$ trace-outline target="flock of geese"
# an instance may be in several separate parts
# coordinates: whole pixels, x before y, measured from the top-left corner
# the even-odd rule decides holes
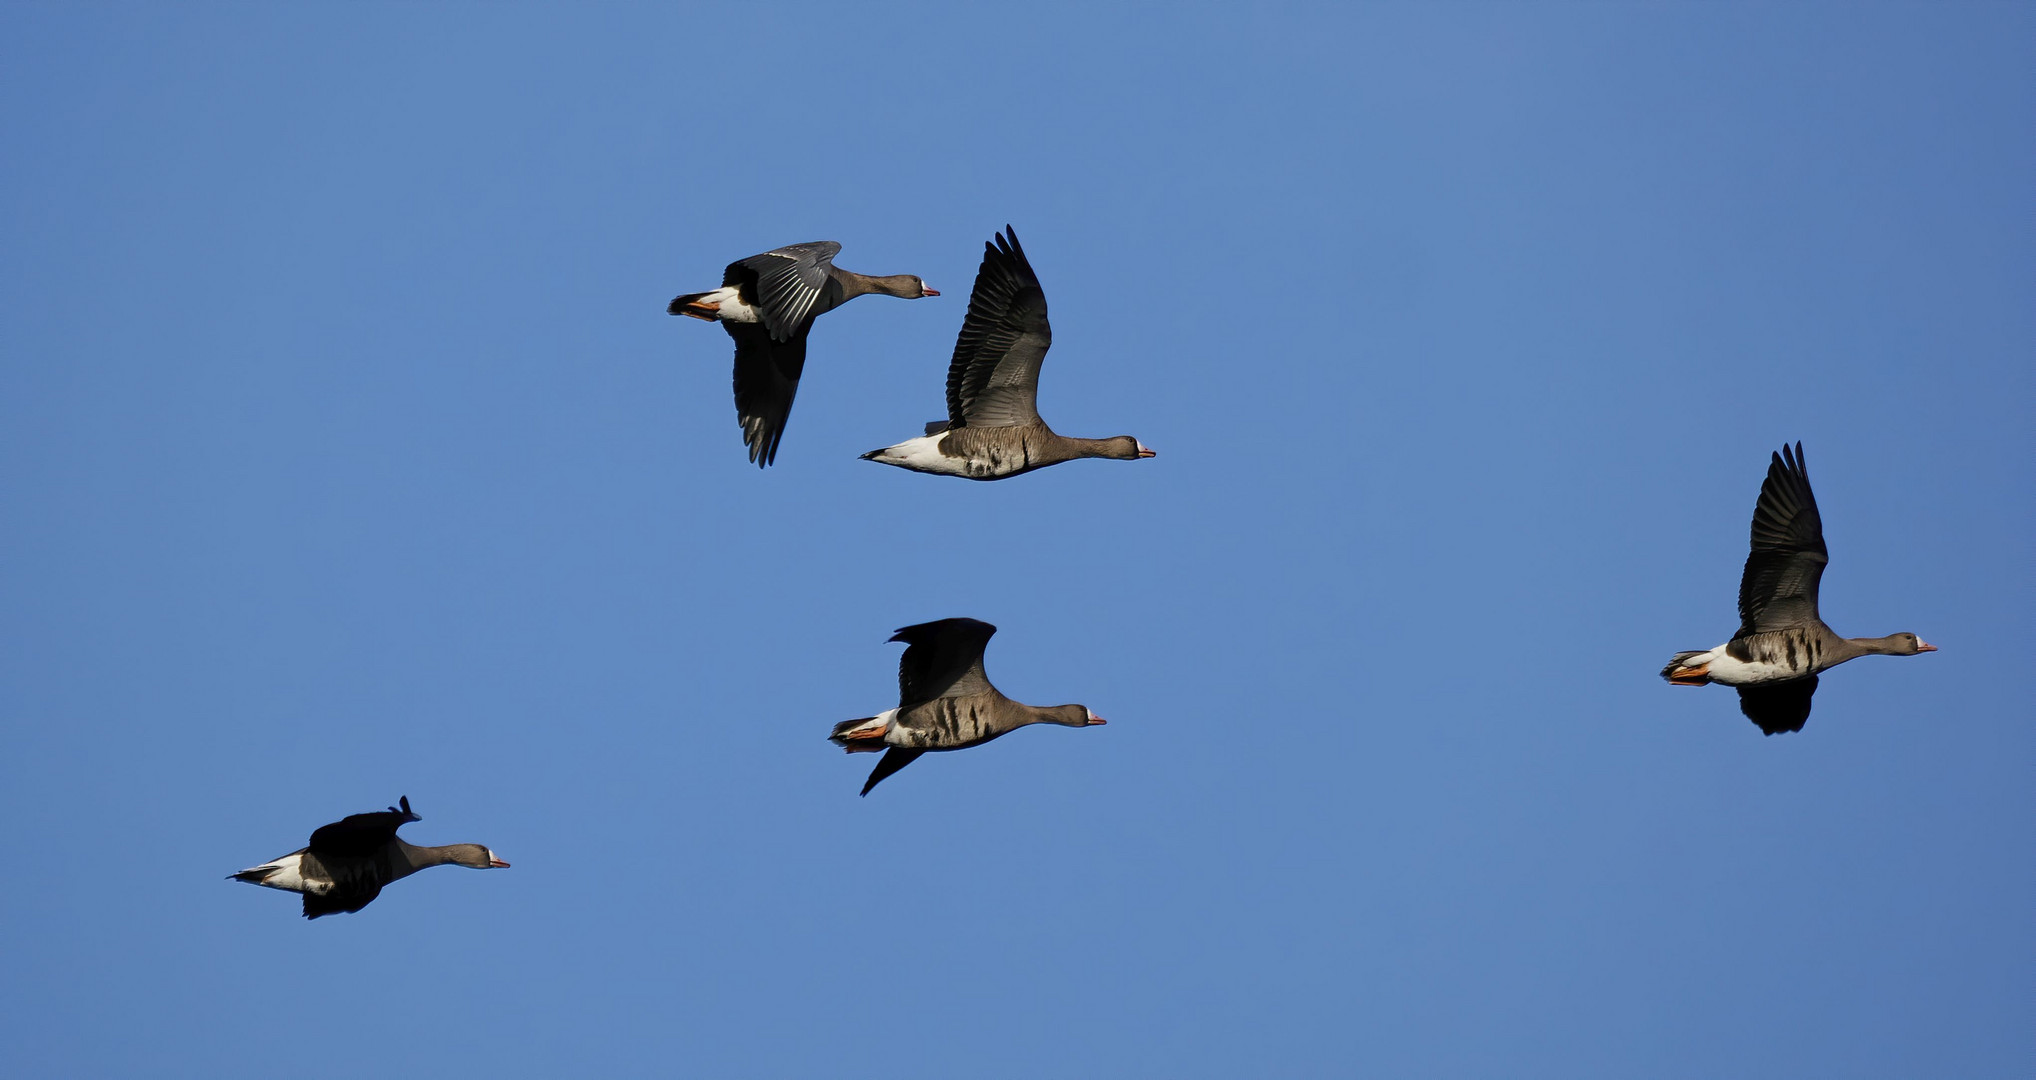
[[[1740,629],[1715,649],[1678,652],[1660,674],[1675,686],[1721,683],[1738,689],[1741,711],[1768,735],[1802,730],[1822,671],[1863,655],[1911,655],[1936,649],[1908,632],[1877,638],[1842,638],[1818,616],[1818,588],[1828,554],[1800,443],[1774,453],[1753,514],[1750,548],[1739,588]],[[1043,288],[1009,226],[987,244],[946,377],[947,419],[926,424],[924,435],[860,455],[865,459],[920,472],[993,481],[1078,458],[1141,459],[1155,454],[1132,436],[1092,439],[1059,435],[1036,412],[1037,379],[1052,338]],[[787,246],[730,263],[719,289],[675,297],[668,313],[718,322],[734,341],[734,400],[750,462],[766,468],[775,460],[803,370],[808,336],[817,317],[861,295],[878,294],[911,299],[940,295],[916,275],[864,276],[832,265],[841,245],[830,241]],[[1007,698],[987,679],[982,660],[995,626],[969,618],[951,618],[900,628],[890,640],[907,645],[899,663],[899,705],[872,716],[838,723],[827,738],[848,752],[883,752],[861,790],[862,796],[926,752],[966,749],[1032,724],[1092,727],[1106,722],[1082,704],[1036,707]],[[508,867],[482,844],[415,847],[396,836],[401,825],[420,820],[405,797],[385,811],[352,815],[314,830],[305,848],[229,876],[236,880],[302,894],[305,918],[362,910],[389,883],[429,866]]]

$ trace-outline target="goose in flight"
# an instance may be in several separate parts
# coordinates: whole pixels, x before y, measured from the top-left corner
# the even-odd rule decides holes
[[[866,276],[832,266],[841,245],[830,240],[787,246],[728,264],[721,289],[678,296],[668,304],[668,313],[719,322],[735,342],[734,389],[736,405],[750,461],[763,468],[773,463],[803,370],[807,337],[814,318],[858,296],[875,293],[911,299],[941,295],[915,275]]]
[[[1713,681],[1738,688],[1741,711],[1767,735],[1801,730],[1809,715],[1820,672],[1857,657],[1872,654],[1905,656],[1937,650],[1907,631],[1879,638],[1841,638],[1818,615],[1818,588],[1828,556],[1800,442],[1773,455],[1751,525],[1751,550],[1744,567],[1739,595],[1740,628],[1728,642],[1710,650],[1678,652],[1660,674],[1673,685],[1700,686]]]
[[[480,844],[457,844],[440,847],[416,847],[395,836],[401,825],[419,820],[404,795],[399,806],[382,811],[352,815],[315,830],[306,847],[272,861],[231,875],[230,879],[303,894],[303,917],[313,919],[332,914],[357,912],[373,901],[386,884],[430,866],[453,865],[484,869],[510,866]]]
[[[1073,727],[1098,726],[1107,722],[1080,704],[1036,708],[1004,697],[988,680],[983,667],[983,652],[996,627],[973,619],[951,618],[902,628],[889,640],[908,644],[899,665],[900,705],[875,716],[837,723],[828,739],[850,752],[884,752],[859,794],[866,796],[874,786],[927,752],[956,750],[979,745],[1030,724],[1052,723]]]
[[[927,424],[924,436],[864,454],[862,458],[916,471],[981,480],[1000,479],[1077,458],[1096,457],[1130,460],[1154,457],[1154,452],[1129,435],[1100,439],[1066,437],[1053,432],[1036,411],[1039,372],[1052,339],[1043,289],[1009,225],[987,246],[949,368],[947,383],[948,419]]]

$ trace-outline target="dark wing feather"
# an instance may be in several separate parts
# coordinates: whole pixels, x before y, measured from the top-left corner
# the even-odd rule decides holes
[[[733,381],[736,408],[751,462],[763,467],[773,463],[798,387],[805,359],[807,335],[803,328],[786,341],[775,341],[764,327],[754,323],[724,322],[720,323],[736,344]]]
[[[1819,514],[1798,444],[1773,455],[1751,525],[1751,550],[1743,571],[1739,597],[1740,628],[1735,638],[1768,631],[1813,626],[1819,622],[1817,607],[1819,581],[1828,559]]]
[[[1803,679],[1738,687],[1741,712],[1754,722],[1767,735],[1801,731],[1811,711],[1812,698],[1817,688],[1819,678],[1812,676]]]
[[[968,311],[951,360],[946,390],[951,427],[1010,427],[1037,423],[1036,396],[1039,372],[1052,338],[1043,290],[1009,225],[987,247],[970,299]]]
[[[378,853],[395,839],[397,830],[401,825],[422,819],[411,811],[405,795],[399,807],[391,807],[386,811],[351,815],[337,822],[320,827],[311,836],[306,850],[329,865],[334,860],[364,858]]]
[[[926,751],[922,750],[891,747],[876,765],[859,794],[864,797],[881,781],[905,767]]]
[[[316,861],[332,883],[330,890],[321,896],[307,892],[303,894],[303,916],[309,920],[330,914],[357,912],[376,899],[385,883],[384,859],[372,857],[319,857]]]
[[[906,707],[939,698],[969,696],[993,689],[983,669],[983,654],[990,637],[997,631],[993,625],[967,618],[952,618],[901,628],[890,641],[908,643],[899,665],[900,707]]]
[[[801,334],[809,318],[818,313],[823,295],[828,291],[832,258],[840,251],[840,243],[823,241],[786,246],[732,263],[726,268],[723,284],[738,286],[760,309],[765,327],[774,341],[788,341]]]

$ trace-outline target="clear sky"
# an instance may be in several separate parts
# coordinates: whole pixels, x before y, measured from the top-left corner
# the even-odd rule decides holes
[[[1167,1076],[2029,1076],[2036,935],[2036,737],[2029,700],[2036,239],[2036,14],[2028,5],[924,6],[9,5],[2,9],[0,456],[8,518],[0,540],[0,813],[0,1072],[12,1076]],[[1823,614],[1842,634],[1920,633],[1941,653],[1859,661],[1826,676],[1804,733],[1763,739],[1726,688],[1672,689],[1655,674],[1671,653],[1723,642],[1767,454],[1803,439],[1832,550]],[[856,460],[943,415],[944,371],[985,239],[1010,222],[1044,282],[1056,331],[1040,408],[1065,434],[1138,436],[1156,460],[1073,463],[991,485],[917,475]],[[944,297],[861,300],[821,320],[776,468],[747,465],[731,405],[728,338],[663,306],[755,251],[838,239],[844,268],[922,274]],[[1037,730],[919,763],[857,800],[869,763],[826,744],[830,725],[895,704],[896,626],[958,614],[997,623],[988,671],[1020,701],[1088,704],[1109,727]],[[422,815],[407,839],[490,844],[514,869],[423,873],[358,914],[305,923],[294,897],[221,879],[404,794]]]

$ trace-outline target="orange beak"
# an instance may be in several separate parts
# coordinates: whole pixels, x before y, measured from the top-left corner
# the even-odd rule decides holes
[[[491,858],[490,868],[509,868],[511,864],[498,858]]]
[[[1107,724],[1106,720],[1100,717],[1091,715],[1085,726],[1097,726]]]
[[[1938,651],[1938,647],[1924,642],[1919,639],[1918,644],[1918,652],[1931,652]]]
[[[939,291],[933,288],[922,284],[922,295],[928,297],[936,297],[941,295]]]

